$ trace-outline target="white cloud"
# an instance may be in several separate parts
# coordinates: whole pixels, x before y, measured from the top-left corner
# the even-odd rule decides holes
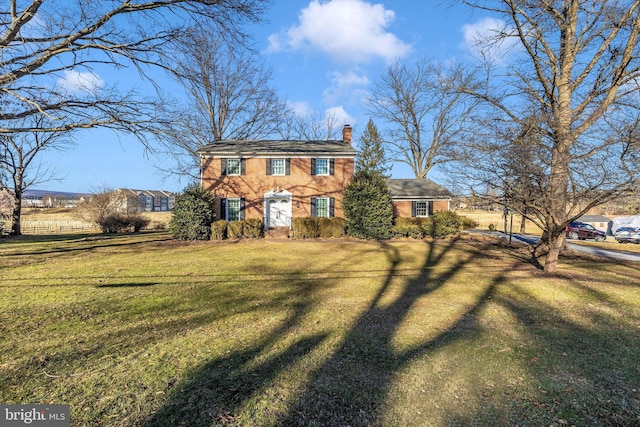
[[[310,116],[315,112],[309,103],[304,101],[288,101],[287,103],[289,107],[293,112],[295,116],[304,118]]]
[[[331,118],[334,123],[341,124],[348,124],[353,125],[357,122],[352,116],[347,113],[342,105],[331,107],[325,110],[325,119],[329,121]]]
[[[369,78],[365,75],[360,75],[353,71],[351,71],[344,73],[337,71],[333,71],[331,79],[331,86],[323,91],[323,96],[326,103],[329,104],[337,102],[338,100],[350,97],[356,93],[361,93],[361,88],[370,84]]]
[[[508,55],[519,43],[516,38],[504,38],[503,35],[513,33],[513,28],[509,27],[504,20],[488,17],[471,24],[467,24],[462,27],[463,37],[462,47],[468,50],[476,57],[489,59],[499,64],[507,62]]]
[[[337,62],[359,64],[380,58],[388,62],[408,54],[411,47],[386,29],[395,18],[395,12],[384,8],[383,4],[372,4],[362,0],[331,0],[327,2],[313,0],[299,13],[299,23],[278,34],[269,35],[269,52],[275,52],[286,50],[296,51],[305,49],[321,51]]]
[[[91,72],[86,72],[70,71],[64,71],[64,76],[57,80],[56,86],[65,90],[70,93],[87,92],[91,92],[104,86],[104,81],[97,75]]]

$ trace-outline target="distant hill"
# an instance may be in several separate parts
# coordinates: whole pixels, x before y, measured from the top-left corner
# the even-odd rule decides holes
[[[23,194],[23,198],[34,199],[40,199],[44,196],[49,196],[61,198],[72,199],[79,198],[87,193],[82,193],[66,192],[45,190],[33,189],[27,189]]]

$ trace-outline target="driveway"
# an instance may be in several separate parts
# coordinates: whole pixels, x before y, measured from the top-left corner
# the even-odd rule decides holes
[[[592,255],[599,256],[626,261],[640,262],[640,253],[636,253],[613,250],[603,249],[596,247],[579,245],[566,241],[569,248],[575,251]],[[534,244],[539,241],[539,237],[532,235],[521,235],[513,233],[511,238],[530,244]],[[505,238],[509,239],[509,235],[505,233],[497,231],[492,231],[473,230],[470,232]]]

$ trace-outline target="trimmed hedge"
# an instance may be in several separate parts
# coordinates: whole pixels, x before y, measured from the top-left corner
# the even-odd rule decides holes
[[[240,221],[243,226],[242,231],[243,229],[243,237],[248,238],[259,238],[263,236],[263,223],[261,219],[255,218],[251,218],[244,220]]]
[[[462,217],[450,211],[435,212],[430,218],[431,220],[431,225],[430,236],[434,238],[442,238],[450,235],[459,234],[462,229],[463,223],[464,222]]]
[[[211,240],[223,240],[227,239],[236,240],[244,238],[259,238],[263,237],[263,223],[261,219],[255,218],[251,218],[249,219],[229,222],[225,220],[214,221],[211,226]]]
[[[346,221],[344,218],[336,217],[332,218],[310,217],[299,217],[293,219],[292,225],[294,237],[298,239],[317,238],[338,238],[345,235]]]
[[[393,228],[393,236],[400,238],[407,237],[417,239],[422,239],[428,236],[434,238],[442,238],[460,233],[464,223],[464,218],[450,211],[441,211],[433,214],[429,217],[421,218],[408,218],[402,217],[396,218],[396,223]]]
[[[228,221],[224,220],[213,221],[211,228],[211,240],[223,240],[227,239],[227,231]]]
[[[227,238],[233,240],[241,239],[243,236],[243,225],[242,221],[232,221],[228,223],[227,228]]]
[[[425,228],[428,218],[412,218],[398,217],[395,224],[392,229],[393,236],[399,238],[404,238],[408,237],[416,239],[421,239],[425,237],[427,233]]]
[[[345,218],[337,217],[332,218],[322,218],[322,220],[319,227],[320,237],[325,238],[340,238],[346,235],[346,224],[347,222]]]

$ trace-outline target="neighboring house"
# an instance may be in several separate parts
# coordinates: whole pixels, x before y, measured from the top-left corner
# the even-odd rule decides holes
[[[175,202],[175,194],[165,191],[126,189],[122,188],[122,189],[115,190],[122,195],[121,206],[121,210],[130,213],[145,212],[168,211],[173,209]]]
[[[601,215],[584,215],[577,219],[577,221],[589,224],[595,228],[608,234],[611,234],[611,219]]]
[[[388,179],[388,187],[391,194],[394,212],[394,217],[427,217],[436,212],[441,211],[449,211],[452,195],[448,190],[427,179]]]
[[[298,217],[343,217],[342,200],[344,189],[352,179],[356,152],[351,143],[352,128],[347,124],[343,129],[343,140],[290,141],[286,140],[226,140],[213,142],[198,150],[201,160],[201,185],[215,196],[216,218],[230,221],[251,218],[261,218],[265,228],[291,227],[292,219]]]

